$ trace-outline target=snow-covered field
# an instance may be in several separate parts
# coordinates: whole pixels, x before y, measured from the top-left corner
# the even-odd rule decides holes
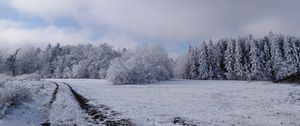
[[[119,124],[126,124],[129,126],[131,126],[131,121],[124,118],[119,117],[119,113],[109,109],[108,107],[104,105],[100,107],[87,104],[83,101],[87,98],[78,99],[78,94],[74,94],[72,87],[65,83],[58,81],[54,81],[48,80],[46,81],[11,81],[7,82],[5,89],[10,89],[10,86],[17,84],[25,87],[30,88],[30,94],[31,98],[25,101],[20,101],[20,104],[11,107],[4,113],[4,117],[0,117],[0,126],[40,126],[38,125],[47,126],[92,126],[96,125],[119,126]],[[11,94],[15,94],[18,92],[11,92]],[[1,106],[0,110],[2,110]]]
[[[114,110],[122,114],[126,118],[130,118],[137,126],[165,126],[170,125],[188,123],[192,125],[241,125],[277,126],[281,125],[296,126],[300,126],[300,86],[281,84],[274,84],[271,82],[258,82],[236,81],[208,81],[186,80],[179,80],[167,81],[154,84],[140,85],[111,85],[111,83],[105,80],[55,80],[68,83],[76,90],[84,96],[91,99],[91,103],[95,105],[100,104],[104,104],[110,107]]]
[[[5,118],[0,119],[0,126],[18,126],[22,125],[31,126],[37,126],[42,124],[61,125],[76,125],[84,126],[103,125],[111,123],[117,124],[121,122],[129,124],[134,124],[137,126],[178,126],[182,125],[193,126],[208,126],[215,125],[219,126],[236,125],[243,126],[247,125],[254,126],[300,126],[300,86],[283,84],[275,84],[271,82],[224,81],[175,80],[143,85],[113,85],[106,80],[88,80],[90,79],[74,80],[53,79],[45,81],[19,81],[17,82],[31,89],[33,95],[31,100],[25,102],[9,110]],[[77,99],[71,88],[85,98],[89,100],[88,104],[81,105],[84,100]]]

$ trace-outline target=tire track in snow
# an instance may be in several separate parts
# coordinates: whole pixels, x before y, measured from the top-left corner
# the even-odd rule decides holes
[[[56,85],[56,87],[53,93],[51,101],[49,102],[49,106],[51,106],[56,99],[56,97],[58,90],[59,86],[56,82],[52,82]]]
[[[89,120],[88,116],[80,107],[77,103],[76,100],[74,100],[72,92],[70,90],[67,85],[57,82],[56,83],[59,87],[56,92],[56,95],[52,95],[55,96],[50,100],[48,110],[49,114],[48,121],[45,123],[41,125],[43,126],[91,126],[95,126]]]
[[[190,126],[199,126],[194,122],[181,117],[176,117],[172,119],[172,123],[175,125]]]
[[[95,106],[88,103],[89,101],[89,100],[78,93],[68,84],[64,82],[63,83],[67,85],[72,93],[75,99],[78,103],[82,110],[83,108],[86,112],[94,121],[93,123],[97,125],[101,125],[100,124],[108,126],[133,126],[134,124],[129,119],[125,119],[117,118],[117,115],[119,115],[119,113],[115,112],[105,105],[101,105],[98,107]]]
[[[51,108],[51,106],[56,99],[56,97],[58,90],[59,86],[56,82],[52,82],[56,85],[56,87],[53,92],[52,97],[48,105],[48,110],[52,109]],[[40,125],[44,126],[50,126],[50,124],[49,119],[45,121],[46,122]]]

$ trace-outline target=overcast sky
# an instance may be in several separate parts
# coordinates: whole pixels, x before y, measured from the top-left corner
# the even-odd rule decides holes
[[[118,48],[126,47],[131,48],[144,43],[150,43],[161,44],[173,55],[184,52],[189,44],[196,44],[204,40],[212,39],[217,40],[221,38],[243,36],[251,33],[258,37],[266,34],[270,31],[277,33],[289,34],[299,36],[300,30],[300,0],[0,0],[0,45],[8,47],[30,45],[34,45],[43,46],[49,43],[78,44],[81,43],[108,43]]]

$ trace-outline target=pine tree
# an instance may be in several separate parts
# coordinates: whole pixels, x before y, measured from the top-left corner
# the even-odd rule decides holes
[[[262,50],[261,52],[258,46],[258,42],[252,38],[251,34],[248,40],[250,44],[250,58],[251,68],[250,72],[251,70],[251,75],[250,75],[252,80],[263,80],[265,79],[263,71],[263,67],[262,60],[260,56],[262,52]]]
[[[198,55],[198,54],[199,49],[198,48],[194,48],[192,51],[191,58],[191,70],[190,71],[191,79],[197,79],[199,74],[198,69],[199,63],[198,59],[199,59],[197,55]]]
[[[250,54],[251,46],[248,40],[246,39],[245,38],[244,49],[244,54],[245,56],[243,58],[244,65],[246,76],[246,80],[251,80],[251,75],[250,71],[251,69],[251,65]]]
[[[224,59],[224,50],[225,50],[222,44],[221,43],[222,42],[217,43],[216,48],[216,50],[214,51],[215,59],[216,66],[215,69],[215,73],[216,79],[221,80],[225,78],[224,75],[225,68]]]
[[[216,67],[217,67],[216,63],[215,54],[215,50],[212,40],[211,41],[210,39],[209,44],[207,47],[207,56],[208,54],[207,61],[209,70],[208,71],[208,79],[211,80],[215,79],[217,78],[216,73]]]
[[[293,43],[294,53],[296,68],[296,70],[299,74],[300,70],[300,41],[294,38],[293,42],[294,41]]]
[[[185,75],[187,79],[197,79],[197,63],[196,59],[197,61],[196,54],[196,49],[190,46],[189,48],[188,57],[188,61],[186,71],[186,75]]]
[[[208,58],[207,60],[208,56],[207,51],[208,53],[207,47],[205,42],[203,42],[200,48],[199,53],[199,65],[198,70],[199,74],[198,79],[203,80],[205,80],[209,78],[209,71]]]
[[[191,58],[192,48],[193,47],[189,46],[187,56],[187,61],[184,72],[183,78],[187,79],[191,79],[190,72],[189,72],[191,68]]]
[[[244,80],[247,79],[246,73],[244,72],[246,72],[243,64],[243,57],[241,45],[241,40],[237,41],[236,43],[234,57],[235,60],[234,65],[234,70],[236,75],[236,79],[240,80]]]
[[[264,53],[263,58],[264,68],[264,72],[266,79],[267,80],[271,80],[272,78],[272,68],[271,55],[271,51],[269,41],[269,39],[266,35],[263,40],[263,53],[264,51],[263,55]]]
[[[285,69],[282,69],[284,65],[283,53],[284,53],[282,49],[283,38],[281,36],[275,35],[274,34],[270,32],[269,35],[271,51],[271,55],[272,71],[271,70],[273,80],[278,80],[282,79],[285,75],[286,71]]]
[[[297,58],[296,53],[294,47],[295,38],[290,36],[286,36],[288,37],[285,37],[284,48],[285,66],[282,66],[286,68],[284,69],[287,69],[287,75],[290,75],[295,73],[296,71],[297,73],[297,69],[294,68],[297,68],[296,62]]]
[[[226,71],[225,75],[228,80],[235,80],[236,78],[234,71],[234,55],[235,41],[233,40],[229,40],[228,43],[227,48],[225,52],[225,65]]]

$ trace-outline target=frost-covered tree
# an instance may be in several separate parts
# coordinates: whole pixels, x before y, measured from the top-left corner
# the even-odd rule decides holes
[[[299,39],[293,36],[285,36],[271,33],[260,39],[249,38],[227,39],[222,39],[215,42],[209,41],[207,46],[205,42],[199,47],[189,47],[188,54],[174,61],[167,57],[167,53],[159,46],[146,46],[138,48],[134,50],[129,50],[125,49],[117,51],[107,44],[101,44],[97,46],[89,44],[85,45],[74,45],[62,46],[59,44],[53,46],[49,44],[46,48],[36,48],[32,47],[19,49],[18,51],[1,49],[0,54],[0,73],[3,73],[15,76],[25,74],[37,73],[45,78],[108,78],[107,72],[110,67],[110,78],[119,78],[116,83],[143,83],[154,82],[160,80],[166,80],[173,76],[175,70],[176,76],[188,79],[205,79],[254,80],[279,80],[296,73],[300,71],[300,43]],[[175,68],[172,67],[175,63]]]
[[[5,71],[5,64],[7,57],[7,53],[8,49],[0,49],[0,73],[4,73]]]
[[[237,41],[236,43],[234,57],[235,60],[234,65],[234,69],[236,77],[236,79],[240,80],[244,80],[247,79],[247,75],[245,74],[247,74],[245,68],[244,69],[243,56],[244,56],[242,50],[241,40]]]
[[[52,45],[49,44],[46,49],[42,52],[41,60],[42,60],[43,67],[41,71],[41,72],[43,76],[43,77],[50,78],[51,78],[53,73],[54,73],[55,68],[53,62],[53,58]]]
[[[175,60],[174,72],[174,76],[177,78],[186,78],[186,72],[185,74],[188,62],[187,55],[188,54],[182,54],[184,55],[179,55]]]
[[[213,74],[211,73],[209,73],[208,55],[207,52],[208,54],[207,46],[205,42],[203,42],[200,47],[199,54],[199,58],[197,59],[199,59],[198,72],[198,78],[196,79],[204,80],[209,79],[209,74]]]
[[[149,83],[163,80],[167,80],[173,77],[173,63],[166,52],[161,46],[157,45],[144,45],[146,46],[139,47],[132,51],[129,51],[122,54],[122,56],[113,60],[111,65],[108,70],[108,79],[114,83],[115,84],[128,84]]]
[[[296,67],[297,70],[296,70],[299,74],[300,70],[300,41],[299,40],[294,38],[293,46],[294,52],[293,50],[294,54]]]
[[[252,80],[264,80],[265,78],[263,67],[263,65],[262,60],[260,56],[261,56],[263,52],[259,49],[258,44],[258,42],[250,35],[248,39],[248,43],[250,43],[250,64],[251,68],[250,71],[250,75]]]
[[[59,44],[55,46],[48,45],[46,49],[42,51],[39,57],[41,63],[38,64],[43,64],[42,68],[38,68],[38,71],[46,78],[75,78],[73,77],[80,78],[106,78],[106,72],[109,67],[111,60],[115,58],[120,56],[119,52],[115,51],[112,47],[107,44],[102,44],[98,46],[94,46],[89,44],[88,45],[68,46],[60,46]],[[86,73],[83,72],[86,70]]]
[[[225,52],[225,65],[226,71],[225,75],[228,80],[232,80],[236,79],[234,68],[234,64],[235,60],[234,57],[235,41],[233,40],[228,40],[228,44]]]
[[[284,54],[283,47],[284,38],[282,36],[278,35],[274,35],[273,33],[269,33],[270,45],[271,49],[271,53],[272,71],[272,77],[274,80],[278,80],[283,78],[283,77],[287,75],[287,69],[283,66],[285,66],[283,55]]]
[[[20,50],[21,49],[17,49],[14,54],[11,54],[7,59],[5,63],[5,67],[7,70],[9,74],[9,75],[14,76],[18,75],[17,74],[17,55]]]
[[[187,64],[185,70],[184,75],[192,75],[194,69],[190,70],[194,63],[198,72],[198,79],[202,79],[206,77],[199,77],[201,73],[201,75],[207,75],[207,80],[208,79],[217,79],[240,80],[279,80],[292,74],[299,73],[300,71],[300,40],[293,36],[285,36],[278,34],[274,34],[271,32],[266,36],[259,39],[255,39],[251,36],[246,38],[230,39],[222,39],[216,42],[214,46],[212,43],[214,42],[209,41],[209,45],[205,48],[196,49],[198,47],[190,47],[188,55],[186,59]],[[206,69],[201,68],[201,66],[205,66],[202,61],[206,61],[208,68]],[[190,79],[195,79],[190,77],[185,76],[185,78]],[[193,53],[193,49],[197,50],[196,53]],[[195,63],[195,59],[199,58],[196,63]],[[205,57],[203,52],[207,52]],[[196,58],[193,56],[196,55]]]
[[[268,80],[272,79],[272,67],[271,52],[269,38],[266,36],[265,36],[262,41],[263,41],[263,55],[264,53],[262,60],[263,58],[264,68],[264,73],[267,81]]]
[[[217,77],[217,68],[216,57],[215,59],[216,55],[215,50],[216,50],[213,44],[212,40],[210,40],[208,45],[207,48],[207,56],[208,72],[208,79],[211,80],[216,79]]]
[[[78,65],[74,66],[73,70],[74,76],[74,78],[89,78],[90,74],[89,76],[88,66],[88,62],[87,60],[83,60],[81,61],[80,61]]]
[[[291,36],[286,36],[285,39],[284,45],[283,49],[284,47],[285,66],[282,66],[286,68],[284,69],[287,69],[287,74],[290,75],[298,71],[296,70],[298,69],[294,69],[297,68],[297,61],[299,56],[295,55],[297,54],[295,47],[296,48],[295,44],[294,43],[296,42],[296,38],[295,38]]]
[[[220,42],[218,44],[217,42],[216,48],[214,52],[215,60],[216,65],[215,68],[216,79],[225,79],[224,74],[225,69],[226,71],[225,66],[225,61],[224,63],[225,59],[224,60],[225,56],[225,49],[224,45]]]
[[[55,70],[53,74],[54,74],[53,77],[56,78],[67,78],[69,77],[65,74],[65,70],[68,66],[68,64],[67,57],[63,56],[59,56],[55,62],[55,66],[56,66]]]
[[[36,49],[32,47],[27,47],[29,48],[24,48],[20,49],[19,53],[18,53],[16,58],[17,62],[17,65],[18,75],[25,74],[30,74],[36,72],[38,68],[39,59],[38,58],[40,51],[39,49]]]
[[[185,77],[187,79],[197,79],[198,74],[197,65],[198,67],[197,62],[198,62],[197,59],[197,54],[196,50],[197,52],[196,48],[194,48],[190,46],[189,49],[188,54],[188,58]]]

